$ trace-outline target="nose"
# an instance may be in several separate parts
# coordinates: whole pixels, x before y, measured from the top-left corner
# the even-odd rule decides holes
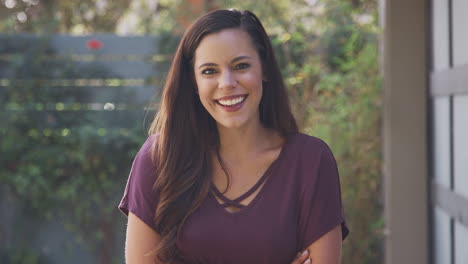
[[[220,76],[219,83],[219,88],[224,89],[230,89],[235,87],[237,82],[235,74],[232,71],[228,70],[224,70]]]

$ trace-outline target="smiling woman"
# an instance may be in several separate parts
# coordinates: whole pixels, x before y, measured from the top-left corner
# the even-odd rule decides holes
[[[228,29],[206,36],[200,43],[195,53],[195,61],[194,70],[197,88],[200,100],[204,107],[215,120],[218,126],[218,130],[225,128],[246,129],[251,126],[260,125],[259,105],[262,97],[262,65],[257,52],[250,39],[249,34],[240,29],[235,28],[233,29]]]
[[[119,207],[128,217],[126,248],[126,263],[312,263],[328,264],[341,262],[341,241],[349,234],[344,219],[337,166],[329,147],[319,139],[299,133],[290,109],[285,87],[268,37],[259,19],[250,11],[219,10],[211,12],[200,18],[187,30],[177,50],[163,93],[161,106],[150,130],[150,136],[136,156],[123,198]]]

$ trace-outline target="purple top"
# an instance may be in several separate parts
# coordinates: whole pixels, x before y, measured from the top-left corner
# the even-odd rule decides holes
[[[326,143],[317,138],[298,133],[287,138],[279,156],[270,166],[251,192],[263,184],[258,193],[248,205],[241,208],[236,213],[228,212],[217,200],[215,195],[219,197],[226,203],[237,204],[249,194],[231,201],[214,188],[202,204],[187,220],[177,242],[178,249],[188,258],[187,263],[236,263],[256,263],[275,263],[282,264],[291,263],[299,251],[306,248],[336,226],[341,224],[343,240],[349,232],[344,219],[337,166],[332,153]],[[155,168],[151,160],[150,149],[154,137],[149,137],[135,158],[126,188],[119,207],[126,215],[130,211],[152,228],[158,230],[153,221],[154,212],[158,199],[158,194],[152,190]]]

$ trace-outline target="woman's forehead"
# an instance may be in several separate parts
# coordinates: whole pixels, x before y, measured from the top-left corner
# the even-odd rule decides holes
[[[254,58],[258,58],[257,51],[249,34],[243,30],[236,28],[232,29],[227,29],[214,33],[208,35],[203,38],[195,51],[195,64],[202,64],[207,62],[224,61],[229,61],[239,56],[246,56]]]

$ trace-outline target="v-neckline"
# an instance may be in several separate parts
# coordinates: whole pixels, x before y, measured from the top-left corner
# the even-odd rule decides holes
[[[268,167],[258,181],[248,190],[241,195],[234,199],[227,198],[216,186],[212,181],[211,186],[211,190],[210,194],[214,200],[217,206],[225,213],[229,215],[234,215],[241,214],[253,205],[259,199],[265,188],[271,180],[270,180],[273,169],[275,168],[282,158],[286,152],[287,146],[291,140],[292,135],[285,136],[285,140],[277,157]],[[258,190],[258,192],[252,200],[246,205],[240,203]],[[236,211],[229,211],[224,207],[235,207],[240,208]],[[222,204],[218,201],[217,196],[225,203]]]

